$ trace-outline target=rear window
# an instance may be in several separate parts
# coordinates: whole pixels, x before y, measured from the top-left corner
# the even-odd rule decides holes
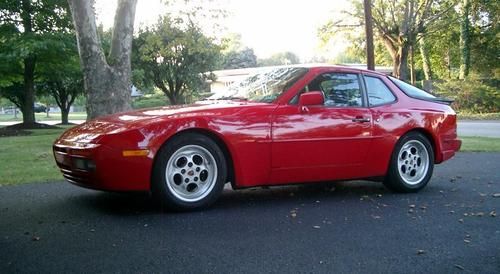
[[[398,79],[393,77],[389,77],[390,80],[403,91],[406,95],[419,99],[435,99],[436,97],[429,93],[416,87]]]

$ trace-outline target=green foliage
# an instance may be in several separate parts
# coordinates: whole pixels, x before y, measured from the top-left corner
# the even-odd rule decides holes
[[[259,67],[260,66],[275,66],[284,65],[297,64],[301,63],[299,58],[295,53],[291,52],[280,52],[282,53],[278,53],[274,54],[268,58],[263,59],[259,59],[257,63]]]
[[[156,107],[164,106],[168,105],[168,103],[167,99],[164,95],[160,94],[151,94],[153,95],[148,95],[138,98],[134,99],[132,103],[132,107],[135,109],[149,108]]]
[[[457,114],[458,121],[459,120],[500,120],[500,112],[492,113],[473,113],[461,112]]]
[[[435,85],[437,94],[441,96],[450,98],[455,100],[453,105],[456,110],[460,112],[485,113],[492,112],[500,112],[500,92],[498,89],[498,82],[492,86],[487,84],[482,81],[474,79],[468,79],[466,80],[448,80],[436,83]]]
[[[221,69],[234,69],[256,67],[257,65],[257,58],[253,50],[253,49],[243,46],[241,39],[241,35],[232,33],[227,37],[223,39],[222,44],[222,52]]]
[[[216,45],[213,39],[204,35],[199,26],[191,21],[185,22],[180,19],[174,19],[167,17],[162,17],[154,27],[140,31],[138,36],[134,41],[134,50],[135,56],[132,61],[135,69],[139,69],[143,70],[145,82],[151,82],[163,92],[168,98],[171,104],[175,104],[180,103],[182,99],[200,91],[204,86],[206,79],[213,77],[209,72],[216,69],[217,64],[220,57],[220,47]]]
[[[28,1],[7,0],[0,2],[0,95],[10,100],[29,115],[24,115],[24,122],[30,123],[34,122],[33,108],[34,98],[34,82],[44,62],[52,62],[53,58],[59,56],[54,52],[61,48],[61,35],[70,32],[71,26],[71,19],[69,14],[67,1],[61,0]]]

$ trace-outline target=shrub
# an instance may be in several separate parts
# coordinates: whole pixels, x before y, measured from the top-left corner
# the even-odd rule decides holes
[[[492,82],[493,86],[486,84],[486,82],[474,79],[468,80],[448,80],[434,83],[434,91],[436,95],[449,98],[455,100],[453,106],[458,112],[484,113],[499,112],[500,106],[500,93],[493,80]]]
[[[154,107],[165,106],[169,104],[167,98],[163,95],[159,94],[156,94],[152,95],[146,95],[142,97],[134,99],[132,103],[132,107],[135,109],[148,108]]]

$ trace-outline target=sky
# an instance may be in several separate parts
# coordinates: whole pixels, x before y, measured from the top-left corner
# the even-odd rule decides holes
[[[325,55],[325,49],[319,48],[319,41],[317,37],[317,29],[329,19],[343,9],[347,9],[349,5],[347,0],[309,0],[305,1],[281,0],[221,0],[209,1],[197,0],[213,7],[222,7],[228,12],[228,16],[222,21],[223,29],[215,35],[223,36],[229,33],[240,33],[243,44],[253,49],[259,58],[266,58],[275,53],[286,51],[291,51],[297,54],[303,61],[308,60],[315,56]],[[158,0],[138,0],[135,22],[135,29],[154,24],[160,15],[165,14],[168,10],[165,4]],[[96,0],[97,22],[103,24],[106,29],[112,26],[116,7],[116,0]],[[329,45],[328,52],[340,52],[347,44],[343,41],[337,41]],[[175,6],[178,9],[183,9],[183,4]]]

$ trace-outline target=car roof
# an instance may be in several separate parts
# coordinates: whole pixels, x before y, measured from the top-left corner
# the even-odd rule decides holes
[[[308,63],[306,64],[299,64],[285,65],[277,66],[259,67],[262,69],[284,68],[290,67],[305,68],[312,70],[334,69],[342,70],[346,70],[358,73],[369,73],[376,74],[382,76],[387,76],[387,74],[378,71],[374,71],[365,69],[362,69],[357,66],[341,65],[336,65],[321,63]]]

